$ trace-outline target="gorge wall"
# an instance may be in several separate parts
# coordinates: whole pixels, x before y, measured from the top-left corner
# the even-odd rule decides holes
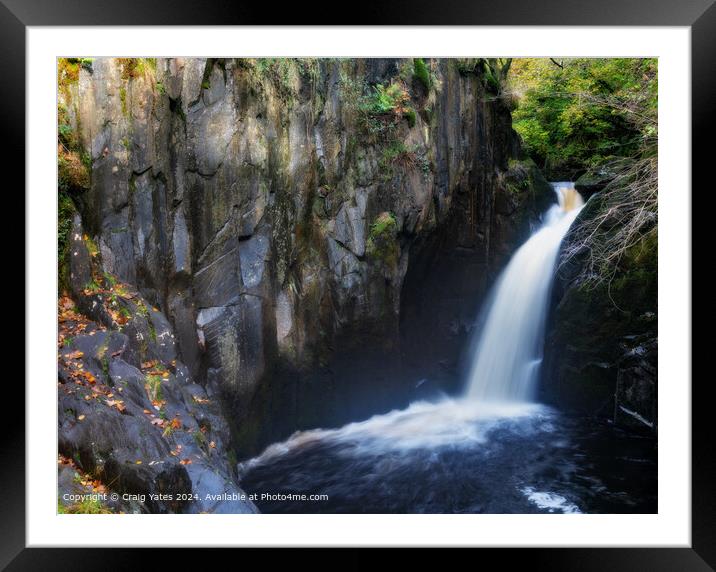
[[[598,216],[612,211],[600,191],[604,188],[605,182],[581,190],[586,196],[595,192],[574,223],[562,246],[561,263],[555,279],[552,314],[546,342],[542,376],[542,398],[582,414],[609,418],[615,425],[643,431],[654,436],[658,428],[657,406],[658,402],[658,257],[656,220],[624,251],[607,279],[594,283],[587,279],[590,260],[590,245],[588,240],[573,256],[567,256],[566,251],[573,247],[572,238],[583,224]],[[624,222],[615,215],[611,221],[608,216],[602,229],[595,233],[594,240],[600,240],[599,234],[614,232]]]
[[[71,196],[80,213],[73,230],[70,287],[81,308],[92,316],[99,306],[88,293],[88,283],[106,276],[135,288],[148,316],[145,326],[125,331],[135,343],[137,364],[151,358],[179,360],[183,373],[220,398],[239,459],[300,427],[341,423],[415,398],[416,372],[429,365],[449,386],[487,283],[553,199],[552,189],[521,152],[508,107],[477,71],[466,71],[450,59],[427,61],[428,74],[411,60],[262,60],[177,58],[152,60],[100,59],[78,67],[76,78],[60,90],[61,111],[88,156],[89,188]],[[381,109],[368,101],[393,88],[391,106]],[[157,333],[171,337],[171,356],[156,342]]]

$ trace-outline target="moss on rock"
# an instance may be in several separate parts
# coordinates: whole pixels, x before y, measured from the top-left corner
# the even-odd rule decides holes
[[[394,214],[389,212],[381,212],[370,227],[370,232],[366,246],[366,253],[374,260],[378,261],[389,268],[393,268],[397,266],[400,250],[397,238],[397,234],[398,228],[396,219]]]

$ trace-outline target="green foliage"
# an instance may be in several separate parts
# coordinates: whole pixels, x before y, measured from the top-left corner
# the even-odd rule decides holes
[[[65,514],[108,514],[113,513],[111,509],[103,504],[98,498],[88,497],[78,503],[65,507],[60,510],[61,504],[58,500],[58,513]]]
[[[478,64],[482,61],[478,58],[456,58],[451,60],[453,64],[457,70],[461,75],[468,75],[476,73],[478,69]]]
[[[119,89],[119,93],[122,113],[124,116],[128,116],[127,97],[127,93],[126,88],[123,84]]]
[[[139,58],[117,58],[117,62],[120,66],[122,79],[127,80],[134,78],[138,75],[138,70]]]
[[[58,257],[58,279],[60,291],[68,289],[69,284],[69,263],[68,265],[69,254],[70,234],[72,229],[73,219],[76,209],[72,200],[65,191],[58,190],[58,228],[57,235],[58,249],[57,253]]]
[[[389,179],[393,173],[393,166],[411,167],[415,165],[417,157],[415,148],[406,146],[402,140],[393,140],[386,145],[382,150],[380,161],[380,168],[384,175],[384,179]]]
[[[101,285],[93,278],[84,286],[84,290],[88,291],[93,294],[100,292],[102,289]]]
[[[69,235],[71,230],[73,217],[76,211],[74,204],[69,196],[64,192],[60,191],[58,194],[58,256],[62,257],[66,252],[69,245]]]
[[[394,214],[389,212],[382,212],[376,219],[370,228],[370,238],[380,237],[393,232],[397,229],[397,222]]]
[[[158,374],[150,374],[146,376],[146,386],[148,395],[151,401],[162,401],[163,397],[162,390],[162,376]]]
[[[523,139],[530,154],[552,179],[566,179],[615,157],[632,156],[641,151],[646,140],[655,140],[657,133],[657,61],[653,59],[621,58],[597,59],[572,59],[557,61],[545,58],[515,60],[509,75],[509,89],[517,101],[517,106],[513,114],[513,125]]]
[[[136,309],[137,315],[138,315],[146,319],[149,319],[149,314],[148,310],[146,306],[142,300],[139,300],[137,304]]]
[[[69,285],[69,240],[73,219],[76,209],[73,198],[78,197],[90,188],[91,161],[88,154],[82,150],[77,134],[71,124],[70,115],[65,105],[60,102],[57,109],[58,113],[57,140],[57,165],[58,173],[57,188],[58,224],[57,228],[58,282],[60,291],[66,290]],[[78,71],[81,64],[80,60],[59,59],[58,70],[65,70],[61,73],[71,73],[67,70]]]
[[[358,136],[351,139],[353,149],[357,144],[375,145],[380,153],[379,165],[382,179],[386,181],[393,177],[395,166],[414,167],[419,161],[423,167],[424,160],[418,158],[416,148],[407,148],[403,139],[401,127],[406,122],[409,128],[413,128],[417,121],[417,112],[412,106],[411,97],[404,81],[409,81],[412,67],[405,69],[411,60],[407,60],[400,75],[389,82],[378,84],[371,87],[366,82],[353,79],[344,67],[340,71],[341,98],[346,112],[346,117],[349,130]]]
[[[376,85],[373,89],[372,95],[367,99],[365,103],[367,111],[376,115],[385,114],[389,114],[402,115],[407,108],[410,100],[410,96],[406,89],[401,83],[396,82],[392,82],[387,85],[381,84]]]
[[[483,76],[486,87],[493,93],[495,94],[499,93],[500,89],[500,83],[495,73],[493,73],[492,69],[487,63],[483,62],[484,75]]]
[[[243,66],[253,70],[259,80],[271,84],[282,99],[291,104],[298,94],[301,80],[305,78],[313,82],[317,81],[319,74],[319,60],[315,58],[260,58],[252,60],[242,60]]]
[[[108,288],[111,288],[115,286],[117,282],[116,278],[107,272],[103,272],[103,276],[106,284]]]
[[[57,82],[58,90],[64,97],[66,103],[70,102],[70,90],[71,86],[79,81],[80,70],[85,69],[91,73],[93,58],[58,58],[57,63]]]
[[[195,430],[192,434],[192,436],[197,444],[200,448],[205,446],[207,442],[207,440],[205,434],[200,430]]]
[[[156,58],[117,58],[117,62],[120,66],[121,79],[125,80],[129,80],[147,75],[154,75],[156,71]]]
[[[154,343],[157,341],[157,336],[156,329],[152,320],[150,317],[147,321],[150,337]]]
[[[413,77],[419,81],[423,85],[426,90],[429,90],[432,85],[432,80],[429,68],[423,59],[419,58],[415,58],[413,61]]]
[[[77,58],[58,58],[57,63],[57,78],[58,90],[65,96],[65,100],[69,102],[70,96],[70,86],[78,82],[79,78],[80,65]]]
[[[488,92],[497,95],[501,94],[506,83],[508,74],[512,63],[512,58],[485,58],[478,60],[476,65],[482,67],[482,76],[483,82]]]
[[[83,238],[86,247],[91,257],[96,257],[99,253],[99,249],[97,245],[93,239],[86,235]]]
[[[72,128],[69,124],[65,123],[60,123],[58,129],[58,135],[60,140],[63,144],[70,145],[73,137],[74,136],[74,132]]]
[[[388,143],[395,139],[395,132],[401,120],[405,119],[411,128],[415,125],[417,118],[416,110],[410,105],[411,97],[401,79],[395,79],[389,83],[376,85],[371,89],[364,83],[353,80],[342,72],[341,79],[342,92],[344,96],[344,104],[356,119],[358,130],[365,142],[370,143]]]
[[[60,147],[58,153],[58,188],[60,192],[79,194],[90,188],[90,176],[83,157],[79,152],[73,151],[68,151],[64,148]]]
[[[389,212],[381,212],[370,227],[370,231],[366,246],[366,253],[372,259],[381,263],[389,268],[396,268],[400,251],[397,239],[397,234],[398,228],[396,219],[394,214]]]

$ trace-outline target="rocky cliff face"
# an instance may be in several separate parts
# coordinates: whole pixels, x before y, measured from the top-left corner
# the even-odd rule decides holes
[[[657,358],[658,354],[657,261],[657,233],[655,227],[624,252],[609,279],[595,285],[584,279],[584,269],[588,262],[588,244],[577,254],[560,267],[555,282],[552,315],[546,342],[543,372],[543,390],[545,398],[584,414],[608,417],[616,424],[653,433],[657,432]],[[581,224],[606,209],[599,193],[589,200],[565,239],[565,247]],[[607,221],[604,226],[607,232],[620,222]]]
[[[415,74],[412,60],[258,60],[178,59],[146,60],[98,59],[79,70],[78,79],[61,92],[61,103],[91,161],[90,190],[73,197],[82,217],[75,231],[97,245],[96,261],[101,272],[133,287],[173,338],[176,356],[149,355],[153,349],[138,344],[136,363],[166,358],[186,365],[186,374],[220,397],[241,457],[296,427],[337,422],[393,405],[397,396],[409,397],[414,381],[406,371],[429,362],[453,370],[487,280],[516,242],[522,240],[553,194],[532,164],[523,160],[505,103],[486,88],[479,74],[462,72],[449,60],[430,61],[428,76]],[[71,282],[74,298],[86,298],[92,269],[75,261]]]

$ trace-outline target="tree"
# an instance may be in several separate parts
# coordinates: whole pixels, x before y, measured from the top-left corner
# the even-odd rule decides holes
[[[513,114],[513,125],[524,141],[528,152],[552,180],[572,179],[590,169],[616,158],[634,157],[656,141],[657,127],[657,60],[647,58],[584,58],[556,60],[552,58],[525,58],[514,60],[509,70],[508,91],[518,103]]]

